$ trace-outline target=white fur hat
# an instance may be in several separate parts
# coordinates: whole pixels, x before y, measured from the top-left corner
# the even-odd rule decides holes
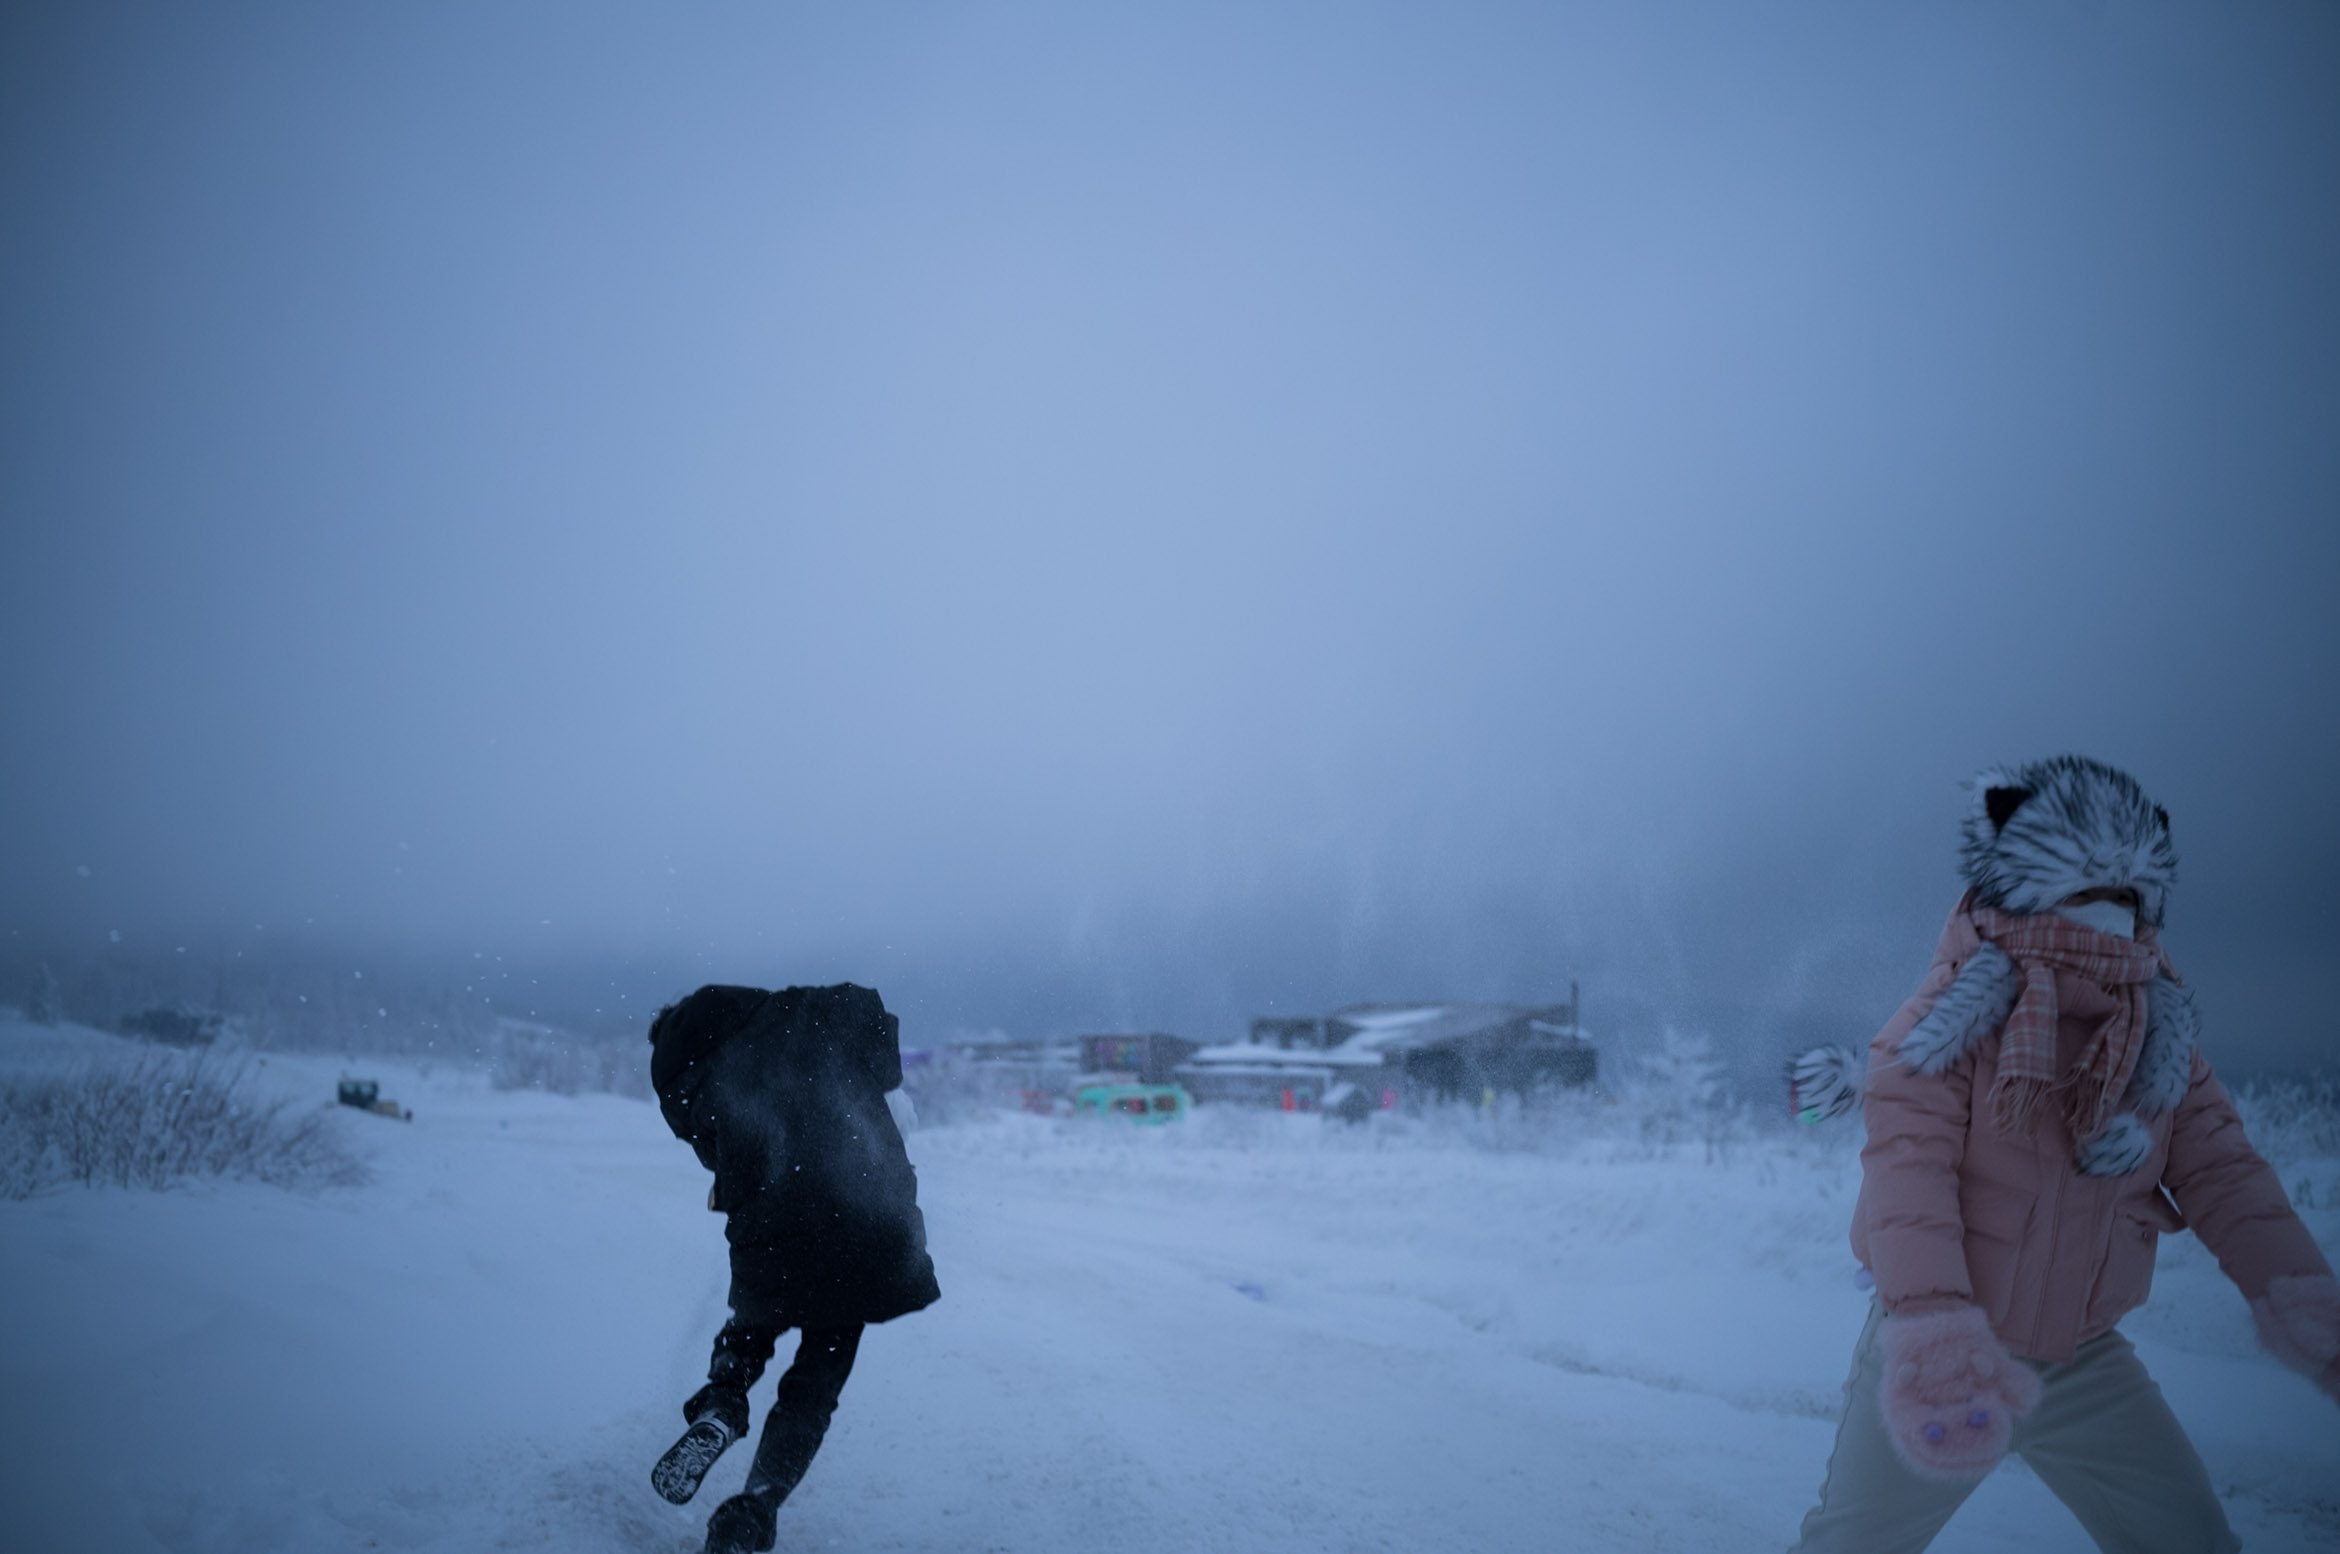
[[[1979,904],[2022,915],[2046,912],[2073,894],[2096,887],[2130,887],[2138,893],[2140,921],[2158,928],[2163,922],[2177,866],[2167,813],[2125,772],[2086,757],[2069,755],[2023,765],[1985,769],[1971,784],[1971,806],[1962,824],[1961,869]]]

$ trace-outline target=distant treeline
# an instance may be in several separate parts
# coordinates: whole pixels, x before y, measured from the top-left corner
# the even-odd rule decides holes
[[[262,1048],[437,1058],[484,1065],[512,1084],[560,1090],[646,1091],[646,1028],[658,996],[592,988],[586,978],[517,967],[485,952],[440,959],[409,954],[362,954],[293,940],[228,952],[170,945],[38,948],[13,938],[0,948],[0,1006],[111,1031],[143,1034],[150,1012],[166,1008],[216,1016],[222,1040]]]

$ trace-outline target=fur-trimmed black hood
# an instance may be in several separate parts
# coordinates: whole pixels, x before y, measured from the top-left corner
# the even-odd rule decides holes
[[[1977,903],[2020,915],[2046,913],[2071,895],[2096,887],[2131,887],[2138,893],[2140,920],[2161,927],[2178,867],[2167,814],[2127,773],[2087,757],[2068,755],[2023,765],[1985,769],[1971,784],[1971,808],[1962,823],[1961,869]]]

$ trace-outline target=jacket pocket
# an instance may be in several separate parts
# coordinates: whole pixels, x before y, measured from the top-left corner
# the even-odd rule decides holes
[[[2013,1310],[2015,1293],[2037,1199],[2036,1193],[1979,1178],[1962,1183],[1960,1202],[1964,1233],[1964,1249],[1974,1300],[1997,1325]]]
[[[2103,1261],[2093,1285],[2086,1313],[2086,1327],[2092,1334],[2115,1326],[2122,1317],[2145,1302],[2150,1292],[2160,1231],[2144,1204],[2124,1205],[2114,1214]]]

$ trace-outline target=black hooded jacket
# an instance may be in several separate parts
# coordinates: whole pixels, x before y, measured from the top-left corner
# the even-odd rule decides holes
[[[727,1215],[734,1316],[742,1322],[803,1327],[883,1322],[940,1298],[916,1200],[916,1179],[884,1096],[901,1083],[897,1022],[873,990],[844,984],[823,988],[759,989],[708,985],[661,1013],[651,1029],[653,1083],[666,1121],[716,1176],[712,1204]]]

